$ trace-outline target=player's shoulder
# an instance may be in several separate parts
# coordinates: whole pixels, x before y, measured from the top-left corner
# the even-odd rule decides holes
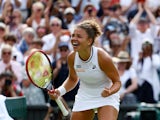
[[[97,47],[98,57],[98,59],[104,61],[111,60],[111,57],[108,52],[103,49],[104,48]]]
[[[103,56],[110,57],[109,53],[102,48],[98,47],[97,46],[98,56]]]
[[[71,51],[68,56],[68,62],[70,63],[74,62],[76,52],[75,51]]]

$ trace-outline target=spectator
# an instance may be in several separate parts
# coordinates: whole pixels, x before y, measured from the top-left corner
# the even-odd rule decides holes
[[[48,31],[46,27],[44,26],[38,26],[36,30],[36,34],[38,39],[42,39],[47,33],[48,35]]]
[[[126,51],[120,51],[117,56],[118,57],[113,57],[113,61],[117,64],[117,66],[119,73],[122,86],[121,84],[120,95],[122,105],[123,103],[127,103],[128,104],[132,102],[132,103],[136,103],[137,97],[136,90],[138,87],[138,81],[136,71],[135,69],[131,67],[132,62],[128,52]],[[134,97],[130,98],[130,101],[126,101],[128,100],[126,99],[132,95]]]
[[[17,47],[18,47],[18,49],[23,53],[21,54],[25,54],[25,53],[28,49],[29,45],[31,44],[33,40],[36,36],[35,30],[34,29],[30,27],[26,27],[23,32],[22,35],[23,33],[23,38],[20,42]]]
[[[12,14],[12,24],[10,24],[9,28],[9,32],[14,33],[12,34],[16,35],[17,41],[15,42],[19,43],[22,39],[22,34],[21,29],[23,25],[26,25],[22,23],[22,18],[23,20],[22,15],[22,14],[20,10],[16,9],[15,9]]]
[[[73,32],[73,29],[76,23],[74,16],[75,16],[75,12],[74,8],[70,7],[69,7],[65,9],[64,14],[64,23],[66,24],[67,30],[68,28],[70,32]]]
[[[109,8],[108,16],[104,16],[103,21],[102,19],[102,24],[105,25],[109,23],[119,24],[120,25],[128,22],[126,17],[124,16],[123,16],[122,12],[122,8],[119,4],[115,4],[115,5],[109,7],[108,10]]]
[[[27,25],[31,27],[35,30],[36,30],[39,25],[42,25],[48,28],[49,26],[49,16],[46,12],[44,15],[44,11],[45,7],[42,3],[43,2],[38,1],[34,3],[33,3],[31,16],[26,20]]]
[[[122,48],[122,44],[123,40],[122,41],[119,35],[116,30],[116,28],[112,25],[106,25],[104,31],[105,31],[102,37],[101,38],[101,42],[102,48],[103,48],[108,52],[109,52],[111,56],[117,56],[117,55]]]
[[[152,40],[157,36],[159,28],[159,26],[156,26],[156,20],[153,14],[148,7],[148,6],[145,2],[144,4],[140,3],[138,5],[138,11],[134,18],[131,21],[129,26],[130,34],[131,42],[130,40],[131,48],[131,56],[133,60],[133,66],[135,63],[135,61],[137,61],[139,53],[140,53],[142,45],[142,40],[146,38],[150,38],[148,39]],[[147,13],[146,17],[142,16],[142,14],[145,9],[146,14]],[[154,41],[152,41],[153,43],[154,45]],[[145,7],[142,7],[143,6]]]
[[[158,25],[160,25],[160,5],[155,12],[155,15]]]
[[[32,51],[37,49],[40,50],[42,49],[44,42],[40,39],[37,38],[33,39],[34,40],[30,43],[32,44],[29,44],[28,49],[25,53],[24,56],[24,62],[25,64],[28,57]]]
[[[23,1],[19,0],[3,0],[0,5],[0,9],[1,7],[0,12],[2,12],[4,7],[7,2],[10,2],[13,6],[14,9],[19,9],[21,5],[21,2]]]
[[[72,7],[75,8],[77,20],[79,21],[84,15],[83,12],[84,14],[84,8],[87,6],[85,5],[91,4],[96,7],[94,8],[98,11],[99,10],[99,6],[100,0],[89,0],[91,1],[85,0],[72,0],[71,3]]]
[[[42,40],[44,43],[42,50],[44,50],[48,55],[52,56],[52,60],[51,61],[55,59],[56,59],[57,56],[56,55],[57,47],[54,47],[57,40],[60,41],[62,41],[69,42],[70,38],[70,32],[67,31],[69,30],[63,30],[62,27],[62,21],[58,18],[57,17],[53,18],[50,22],[50,25],[51,33],[48,34],[43,37]]]
[[[12,59],[22,64],[24,64],[23,54],[18,50],[16,46],[17,40],[16,36],[15,35],[10,33],[11,34],[6,34],[4,38],[4,43],[6,44],[10,44],[8,45],[12,46],[12,52],[13,50]]]
[[[22,73],[23,69],[22,71],[22,66],[19,62],[12,60],[12,53],[13,55],[12,51],[12,47],[10,45],[6,44],[2,47],[1,54],[2,60],[0,62],[0,66],[1,70],[0,68],[0,73],[7,71],[11,72],[13,74],[14,78],[13,83],[17,85],[18,86],[20,86],[20,84],[22,80]]]
[[[60,32],[62,28],[61,29],[62,22],[59,18],[55,17],[56,18],[51,19],[50,24],[50,28],[51,32],[43,37],[42,40],[44,43],[44,45],[42,49],[46,51],[47,50],[53,49],[52,48],[54,45],[56,41],[56,35]]]
[[[97,16],[100,17],[101,21],[102,21],[104,17],[109,15],[109,9],[111,0],[100,0],[100,2],[99,7],[100,7],[98,11]]]
[[[3,120],[13,120],[9,115],[5,104],[6,96],[2,95],[2,91],[3,87],[5,84],[5,76],[6,78],[5,74],[1,73],[0,76],[0,109],[1,107],[0,112],[1,114],[0,119]]]
[[[1,13],[0,20],[6,24],[8,26],[12,24],[12,18],[13,20],[12,14],[14,9],[13,4],[9,1],[7,1],[4,5],[2,15]]]
[[[140,102],[142,102],[153,103],[158,102],[159,98],[160,90],[160,79],[159,81],[157,70],[160,66],[160,57],[156,54],[153,53],[153,42],[149,39],[147,38],[143,40],[142,47],[142,53],[140,53],[138,62],[136,64],[136,70],[138,74],[138,82],[139,86],[138,93],[139,96],[138,97]]]
[[[99,22],[99,24],[103,29],[103,27],[100,20],[97,16],[97,12],[98,12],[94,4],[93,4],[89,2],[84,6],[83,10],[83,14],[82,18],[77,22],[83,21],[89,19],[95,19],[98,24]]]
[[[12,72],[8,71],[4,71],[6,72],[1,73],[5,75],[5,83],[2,89],[2,94],[7,97],[10,97],[23,96],[23,93],[20,86],[15,83],[15,76]]]

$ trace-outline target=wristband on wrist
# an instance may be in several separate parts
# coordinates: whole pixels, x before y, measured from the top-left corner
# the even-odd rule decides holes
[[[58,89],[60,93],[60,96],[62,96],[66,93],[66,89],[62,86],[61,85]]]

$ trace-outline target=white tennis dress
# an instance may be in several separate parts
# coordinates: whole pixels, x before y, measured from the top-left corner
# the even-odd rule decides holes
[[[104,72],[100,69],[98,61],[98,50],[96,47],[92,47],[92,51],[90,57],[87,61],[84,61],[79,58],[78,51],[75,56],[74,67],[78,76],[80,80],[80,84],[78,92],[75,98],[75,101],[72,112],[73,111],[82,111],[86,110],[99,108],[99,107],[107,105],[113,106],[115,108],[119,111],[119,93],[116,93],[108,97],[102,97],[101,94],[102,90],[103,92],[104,87],[106,87],[110,88],[112,84],[112,81],[106,76]],[[106,65],[105,67],[107,67]]]

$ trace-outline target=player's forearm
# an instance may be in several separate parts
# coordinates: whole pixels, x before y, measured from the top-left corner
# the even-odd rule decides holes
[[[68,78],[67,78],[63,84],[62,87],[63,85],[66,90],[66,92],[68,92],[75,88],[75,87],[78,83],[78,77],[77,80],[72,80]]]

